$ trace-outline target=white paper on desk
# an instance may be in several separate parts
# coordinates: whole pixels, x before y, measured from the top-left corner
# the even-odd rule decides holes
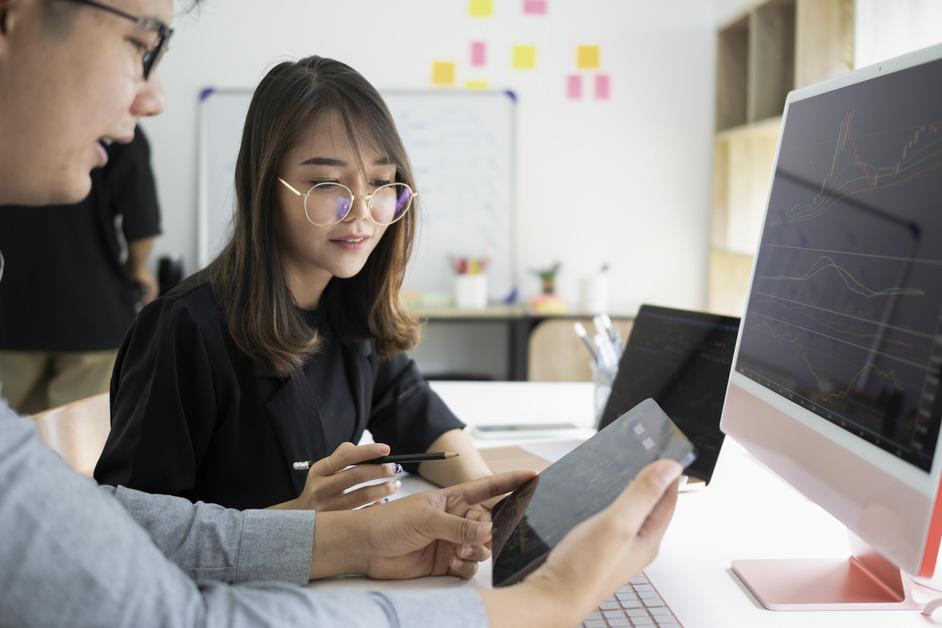
[[[554,463],[583,443],[583,440],[575,439],[566,439],[568,440],[545,441],[530,443],[520,445],[520,448],[549,462]]]

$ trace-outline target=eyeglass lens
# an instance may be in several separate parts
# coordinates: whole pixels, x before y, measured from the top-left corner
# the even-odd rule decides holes
[[[354,200],[351,191],[342,185],[331,183],[322,183],[311,188],[305,197],[305,210],[309,219],[316,224],[323,225],[335,224],[343,220],[351,211]],[[384,225],[393,223],[404,215],[411,206],[413,192],[407,184],[396,183],[378,187],[370,197],[369,202],[371,217],[377,224]]]

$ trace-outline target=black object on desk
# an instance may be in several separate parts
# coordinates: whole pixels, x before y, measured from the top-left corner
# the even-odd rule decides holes
[[[506,586],[518,582],[542,564],[551,550],[573,527],[607,507],[647,464],[663,458],[673,459],[685,467],[697,457],[693,445],[653,400],[647,399],[613,422],[608,426],[499,502],[493,510],[493,587]]]
[[[642,305],[636,318],[600,421],[600,430],[644,399],[653,398],[695,445],[698,452],[697,461],[691,465],[688,474],[709,483],[725,436],[719,427],[739,326],[739,318],[733,317],[647,305]]]

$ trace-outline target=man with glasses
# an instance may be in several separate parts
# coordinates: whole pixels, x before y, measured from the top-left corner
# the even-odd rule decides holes
[[[540,569],[516,587],[479,593],[467,587],[443,592],[350,593],[313,591],[282,583],[224,584],[244,580],[278,579],[299,582],[322,576],[397,568],[404,577],[443,572],[448,563],[470,576],[475,561],[483,559],[491,526],[462,518],[470,504],[513,489],[530,475],[503,475],[440,491],[432,491],[360,511],[317,513],[302,511],[232,511],[180,499],[94,485],[72,471],[38,441],[33,424],[0,404],[0,625],[32,626],[59,625],[224,625],[285,624],[365,626],[400,625],[565,625],[575,623],[652,558],[671,515],[680,467],[671,461],[653,464],[607,509],[572,532]],[[163,92],[153,72],[171,33],[172,0],[112,0],[108,3],[61,0],[0,0],[0,204],[43,205],[80,201],[90,191],[89,171],[105,162],[103,142],[129,140],[138,118],[162,110]]]

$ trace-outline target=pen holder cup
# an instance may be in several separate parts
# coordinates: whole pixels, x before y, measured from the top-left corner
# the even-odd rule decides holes
[[[611,392],[614,376],[615,375],[608,370],[600,368],[593,362],[591,364],[593,388],[594,420],[594,428],[598,428],[607,402]]]
[[[487,306],[487,288],[486,275],[482,274],[461,274],[455,276],[455,293],[454,295],[456,307],[466,309],[485,309]]]
[[[608,305],[608,281],[605,273],[584,277],[580,281],[579,288],[580,306],[583,312],[595,314],[606,312]]]

